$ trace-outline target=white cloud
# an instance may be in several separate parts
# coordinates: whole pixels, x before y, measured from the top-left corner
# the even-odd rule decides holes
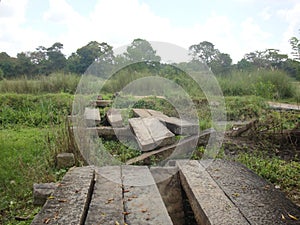
[[[265,32],[250,18],[242,23],[242,29],[238,30],[238,22],[229,20],[229,17],[219,15],[214,12],[204,21],[190,26],[180,27],[176,27],[172,25],[169,19],[158,16],[145,4],[135,0],[99,0],[90,15],[85,18],[75,12],[73,8],[66,3],[65,0],[51,0],[50,9],[44,14],[44,18],[54,22],[66,24],[66,31],[60,35],[59,39],[64,44],[65,52],[69,54],[90,41],[95,40],[99,42],[106,41],[115,47],[130,43],[135,38],[144,38],[150,41],[163,41],[173,43],[186,48],[193,44],[197,44],[202,41],[209,41],[216,45],[215,47],[219,49],[223,52],[229,53],[235,62],[242,58],[245,53],[255,50],[264,44],[271,35]],[[240,41],[246,44],[241,46]],[[59,19],[55,19],[56,14]]]
[[[262,50],[270,47],[270,43],[269,41],[272,36],[271,34],[265,31],[257,24],[255,22],[253,18],[249,17],[241,23],[241,30],[240,34],[239,41],[243,46],[242,47],[244,54],[250,52],[257,50]]]
[[[58,37],[64,45],[65,52],[69,54],[90,41],[95,40],[99,42],[105,41],[116,47],[128,44],[135,38],[143,38],[152,41],[163,41],[173,43],[186,48],[193,44],[196,44],[205,40],[213,42],[222,51],[230,53],[230,47],[236,42],[232,31],[233,27],[232,22],[227,17],[218,15],[214,13],[203,22],[187,27],[173,27],[169,19],[158,16],[152,12],[148,5],[141,3],[137,0],[99,0],[92,11],[89,16],[84,18],[80,15],[76,13],[72,7],[68,6],[64,0],[50,0],[50,7],[44,15],[44,18],[56,23],[66,24],[66,31]],[[59,19],[54,18],[57,14]],[[59,11],[62,7],[64,11]],[[64,14],[64,16],[59,16],[60,14]]]
[[[284,19],[287,23],[287,27],[285,31],[282,36],[282,40],[280,44],[280,48],[284,50],[284,52],[289,53],[290,57],[291,56],[290,51],[291,53],[291,48],[289,44],[289,39],[294,36],[299,37],[300,35],[300,4],[298,1],[292,8],[288,9],[280,10],[278,11],[278,15]]]
[[[29,24],[26,20],[26,10],[27,0],[5,0],[0,3],[0,44],[1,48],[10,53],[16,53],[21,51],[32,50],[40,45],[48,46],[59,40],[64,44],[64,53],[68,55],[73,52],[78,48],[94,40],[100,42],[104,41],[116,47],[128,44],[135,38],[142,38],[152,41],[163,41],[173,43],[186,48],[193,44],[197,44],[202,41],[210,41],[222,52],[229,53],[235,62],[241,59],[246,52],[268,48],[272,35],[266,31],[251,17],[241,21],[234,20],[235,17],[220,15],[213,11],[205,20],[199,21],[191,21],[190,25],[182,27],[173,25],[169,18],[159,16],[153,12],[149,6],[139,0],[98,0],[89,15],[81,15],[65,0],[49,0],[49,7],[43,14],[42,19],[45,29],[34,30],[33,28],[28,28]],[[295,8],[280,12],[280,16],[290,22],[287,30],[285,36],[291,37],[291,31],[295,32],[298,23],[299,25],[300,4],[297,4]],[[272,8],[267,7],[260,13],[260,17],[268,20],[271,16],[270,11]],[[233,0],[243,3],[257,0]],[[56,31],[56,24],[60,29]]]
[[[77,22],[78,19],[84,19],[64,0],[49,0],[49,7],[47,11],[43,13],[43,19],[47,22],[59,23],[69,25],[71,21],[76,22]],[[75,19],[76,21],[73,20]]]
[[[267,7],[263,9],[260,13],[261,14],[259,14],[262,19],[266,21],[270,19],[272,15],[270,12],[270,7]]]
[[[0,41],[1,51],[7,52],[10,56],[16,56],[16,54],[22,51],[32,50],[40,44],[39,42],[44,42],[49,39],[43,32],[31,29],[32,28],[25,28],[26,20],[26,11],[28,3],[28,0],[5,0],[0,2]]]

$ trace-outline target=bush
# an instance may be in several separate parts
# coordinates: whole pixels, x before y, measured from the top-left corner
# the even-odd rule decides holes
[[[263,98],[252,96],[247,96],[243,97],[227,97],[226,99],[226,103],[227,119],[230,120],[247,120],[252,118],[256,118],[262,115],[265,111],[267,107],[266,103],[265,102]]]
[[[0,93],[11,93],[28,94],[51,93],[58,93],[62,92],[67,93],[75,93],[78,83],[80,79],[80,76],[73,74],[54,73],[48,76],[41,76],[35,79],[29,79],[25,77],[9,80],[5,80],[0,81]],[[0,79],[1,80],[1,74]]]
[[[291,98],[296,97],[295,89],[291,79],[285,72],[277,70],[276,71],[268,70],[263,70],[259,71],[250,72],[244,71],[234,71],[230,74],[226,76],[219,76],[218,80],[221,87],[224,95],[229,96],[254,95],[270,99],[280,99]]]
[[[0,80],[3,80],[4,78],[4,73],[2,69],[0,67]]]
[[[293,85],[291,80],[285,72],[279,71],[273,71],[268,70],[264,71],[261,71],[261,73],[257,75],[257,81],[255,82],[260,82],[271,85],[273,86],[271,91],[273,92],[273,98],[277,99],[281,99],[294,97],[295,94],[293,89]],[[265,93],[268,95],[271,93]]]
[[[73,96],[69,94],[46,94],[42,95],[20,94],[2,94],[0,97],[0,128],[15,127],[19,125],[23,127],[46,127],[52,124],[61,124],[67,115],[71,113],[71,107],[73,99]]]

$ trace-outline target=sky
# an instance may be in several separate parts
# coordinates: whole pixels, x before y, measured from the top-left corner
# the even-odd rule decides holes
[[[136,38],[141,38],[150,41],[161,41],[175,44],[187,49],[191,45],[206,41],[213,43],[221,52],[230,54],[234,62],[238,61],[247,53],[258,50],[264,50],[270,48],[278,49],[285,54],[290,54],[292,50],[289,43],[289,39],[294,36],[300,38],[300,0],[180,0],[53,0],[0,0],[0,52],[5,52],[14,58],[19,52],[33,51],[39,46],[49,47],[56,42],[61,42],[64,46],[63,53],[68,56],[79,48],[91,41],[106,42],[114,47],[118,47],[129,44]]]

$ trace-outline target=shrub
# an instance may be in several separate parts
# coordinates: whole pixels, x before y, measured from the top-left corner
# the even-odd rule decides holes
[[[262,70],[258,71],[249,72],[245,71],[234,71],[230,74],[226,76],[219,76],[218,80],[221,87],[224,95],[229,96],[254,95],[270,99],[280,99],[291,98],[296,96],[295,89],[291,79],[285,72],[277,70],[274,71],[270,70]]]
[[[0,93],[12,93],[27,94],[50,93],[58,93],[62,92],[67,93],[75,93],[78,83],[80,79],[80,76],[73,74],[54,73],[48,76],[41,76],[37,78],[33,79],[29,79],[25,77],[9,80],[5,80],[0,81]],[[1,80],[1,74],[0,79]]]
[[[73,96],[68,94],[45,94],[41,95],[21,94],[2,94],[0,97],[0,128],[14,127],[19,125],[23,127],[25,126],[30,127],[44,127],[48,126],[52,124],[61,124],[67,115],[71,113],[71,108]]]

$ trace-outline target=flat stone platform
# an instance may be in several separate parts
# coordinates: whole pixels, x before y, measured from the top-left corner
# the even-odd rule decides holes
[[[125,225],[123,224],[169,225],[173,224],[158,190],[154,180],[148,167],[142,166],[110,166],[97,168],[90,166],[88,167],[76,167],[69,170],[54,192],[48,199],[44,206],[31,223],[33,225],[50,224],[73,225],[82,224]]]
[[[160,167],[132,166],[127,165],[117,166],[95,167],[91,166],[71,168],[64,177],[32,222],[33,225],[42,224],[94,224],[129,225],[144,224],[149,225],[188,224],[184,214],[182,193],[185,193],[194,215],[195,224],[206,225],[254,225],[300,224],[300,208],[287,199],[282,192],[241,164],[234,162],[222,160],[209,161],[181,160],[169,161],[168,167]]]

